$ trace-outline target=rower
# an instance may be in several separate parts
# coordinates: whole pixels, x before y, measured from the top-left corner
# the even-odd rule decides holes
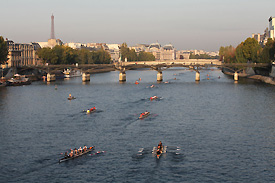
[[[65,151],[64,158],[68,158],[68,153],[66,152]]]
[[[78,150],[79,153],[82,153],[82,149],[81,146]]]
[[[162,142],[160,141],[158,145],[160,148],[161,150],[162,146]]]
[[[78,153],[78,152],[76,148],[75,147],[74,153],[75,157]]]
[[[69,152],[69,157],[73,157],[73,150],[71,150],[70,154]]]
[[[87,146],[84,146],[83,151],[85,152],[87,150]]]

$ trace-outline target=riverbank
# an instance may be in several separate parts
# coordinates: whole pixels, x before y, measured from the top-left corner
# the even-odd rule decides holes
[[[246,73],[238,73],[238,77],[251,79],[255,80],[259,80],[260,81],[268,84],[275,85],[275,82],[274,77],[269,76],[265,76],[256,74]],[[234,76],[234,73],[232,72],[228,72],[224,70],[221,71],[226,75]]]
[[[275,85],[275,83],[274,78],[269,76],[255,75],[251,75],[243,73],[238,73],[238,76],[242,78],[246,78],[251,79],[258,80],[265,83],[273,85]],[[226,72],[222,72],[226,75],[234,76],[234,73]]]
[[[274,81],[273,77],[268,76],[256,75],[252,75],[254,76],[250,76],[246,78],[257,80],[259,80],[263,82],[268,84],[275,85],[275,81]]]

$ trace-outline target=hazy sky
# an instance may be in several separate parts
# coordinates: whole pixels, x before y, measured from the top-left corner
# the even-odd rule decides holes
[[[39,42],[46,41],[50,38],[51,13],[55,15],[55,36],[65,42],[77,42],[86,43],[90,42],[111,43],[121,43],[125,42],[130,46],[140,43],[145,43],[149,44],[157,41],[162,45],[172,43],[177,50],[188,49],[203,49],[209,51],[213,51],[217,50],[222,46],[232,45],[235,46],[243,41],[253,33],[263,33],[264,29],[268,26],[268,18],[275,15],[275,0],[165,0],[0,0],[0,35],[19,43]]]

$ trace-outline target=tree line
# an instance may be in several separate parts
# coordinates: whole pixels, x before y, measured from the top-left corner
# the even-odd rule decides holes
[[[6,63],[4,62],[7,61],[8,49],[7,43],[1,35],[0,38],[0,64]]]
[[[73,49],[67,46],[59,45],[52,48],[47,47],[38,49],[36,54],[37,54],[44,64],[47,63],[55,65],[60,64],[73,64],[77,63],[84,64],[107,64],[111,63],[111,57],[108,51],[102,49],[95,51],[91,51],[87,49],[83,48],[78,50],[79,49]],[[137,54],[134,49],[129,49],[126,43],[122,43],[120,50],[121,56],[121,60],[124,61],[126,57],[128,61],[155,61],[155,56],[151,53],[142,51]],[[7,60],[8,50],[7,43],[1,35],[0,38],[0,64],[5,63]]]
[[[124,61],[126,57],[127,59],[127,61],[155,61],[155,56],[151,53],[142,51],[138,53],[136,53],[134,49],[129,49],[126,43],[123,43],[121,46],[120,50],[121,56],[121,60]]]
[[[91,51],[87,49],[73,49],[67,46],[63,46],[57,45],[58,46],[56,46],[52,48],[45,47],[47,48],[40,48],[37,52],[38,57],[42,60],[43,63],[47,63],[56,65],[59,64],[73,64],[77,63],[84,64],[107,64],[111,63],[111,58],[110,54],[106,51],[102,49],[95,51]]]
[[[217,59],[220,57],[218,56],[211,56],[208,54],[199,54],[201,55],[196,54],[196,55],[191,52],[189,58],[190,59]]]
[[[274,61],[275,47],[275,41],[270,38],[269,38],[264,46],[261,46],[256,39],[252,38],[247,38],[244,42],[240,43],[235,49],[233,46],[220,47],[219,53],[220,59],[227,63],[245,63],[249,62],[258,63],[269,63],[273,61]]]

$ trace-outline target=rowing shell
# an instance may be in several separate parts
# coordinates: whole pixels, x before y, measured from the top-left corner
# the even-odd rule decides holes
[[[165,153],[166,153],[167,147],[168,146],[163,146],[161,150],[162,151],[156,151],[158,150],[157,147],[154,147],[152,151],[153,154],[156,155],[157,159],[159,159],[162,154]]]
[[[66,157],[59,159],[59,163],[67,161],[73,159],[80,157],[94,150],[94,146],[90,147],[92,148],[89,148],[84,152],[78,155],[71,157],[70,157],[64,158]]]
[[[139,119],[143,119],[149,116],[150,114],[150,112],[148,112],[148,113],[144,115],[139,117]]]

